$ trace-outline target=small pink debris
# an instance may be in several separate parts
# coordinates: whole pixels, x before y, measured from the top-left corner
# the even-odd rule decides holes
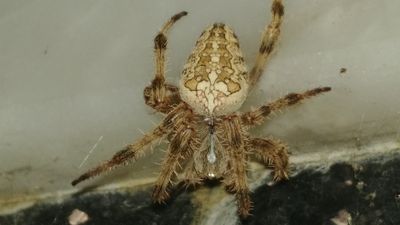
[[[336,225],[349,225],[353,224],[351,222],[352,218],[350,213],[345,209],[343,209],[338,212],[336,217],[332,218],[331,217],[331,222]]]
[[[352,186],[353,185],[353,181],[351,180],[346,180],[345,183],[346,186]]]
[[[81,211],[78,209],[74,209],[71,213],[68,219],[70,225],[78,225],[83,224],[87,222],[89,218],[87,214],[85,212]]]

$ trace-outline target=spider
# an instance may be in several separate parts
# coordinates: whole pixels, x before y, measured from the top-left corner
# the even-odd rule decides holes
[[[181,180],[188,185],[200,184],[209,179],[219,179],[230,192],[235,194],[238,206],[238,214],[243,217],[248,216],[252,207],[246,173],[249,160],[257,159],[267,166],[274,168],[274,181],[288,179],[288,161],[287,146],[282,141],[272,138],[254,138],[249,133],[249,129],[262,123],[270,113],[298,103],[303,100],[331,90],[331,87],[321,87],[309,90],[302,93],[291,93],[277,100],[259,107],[251,111],[241,113],[237,111],[245,100],[250,90],[257,84],[269,57],[275,48],[280,32],[280,27],[283,19],[284,11],[282,0],[273,0],[271,10],[273,19],[263,32],[260,48],[253,67],[248,73],[237,38],[232,29],[221,23],[216,23],[204,30],[197,41],[194,49],[190,55],[181,75],[179,87],[166,83],[165,76],[165,53],[167,45],[166,33],[176,21],[188,13],[184,11],[171,17],[160,30],[154,40],[154,48],[156,65],[155,76],[150,85],[144,89],[144,95],[145,103],[165,116],[161,123],[150,132],[134,143],[128,145],[109,160],[88,171],[73,181],[73,185],[137,158],[144,152],[145,147],[157,140],[164,138],[169,142],[167,152],[162,164],[160,174],[156,182],[152,195],[154,202],[161,203],[167,200],[174,181],[178,180],[180,174]]]

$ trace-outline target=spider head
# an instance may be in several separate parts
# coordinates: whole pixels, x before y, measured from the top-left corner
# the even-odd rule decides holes
[[[182,74],[180,82],[180,94],[182,99],[192,107],[194,111],[202,115],[211,116],[225,115],[236,111],[242,104],[246,98],[248,91],[248,74],[236,36],[230,28],[225,25],[220,23],[216,23],[204,31],[197,41],[195,48],[190,56]]]

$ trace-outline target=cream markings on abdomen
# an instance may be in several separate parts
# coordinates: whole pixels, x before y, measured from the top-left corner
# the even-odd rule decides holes
[[[182,99],[190,105],[197,113],[205,115],[219,115],[226,114],[235,110],[241,106],[247,95],[248,89],[248,77],[246,68],[239,47],[238,42],[231,29],[223,24],[214,24],[203,33],[198,40],[195,48],[188,61],[183,72],[180,87]]]

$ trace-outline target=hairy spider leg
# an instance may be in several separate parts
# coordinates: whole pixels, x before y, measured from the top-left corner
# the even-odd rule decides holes
[[[184,119],[181,124],[176,127],[172,138],[168,147],[167,154],[162,164],[163,165],[159,176],[154,187],[152,197],[154,202],[161,203],[169,198],[169,190],[168,190],[171,185],[172,179],[176,177],[177,170],[180,169],[180,162],[182,162],[193,154],[191,154],[194,140],[196,140],[195,136],[195,132],[193,128],[189,127],[186,123],[188,119]]]
[[[265,139],[259,138],[252,138],[249,142],[250,151],[252,151],[255,156],[264,164],[268,167],[274,167],[274,181],[279,181],[283,179],[288,179],[288,160],[287,145],[279,140],[270,138]]]
[[[140,156],[142,152],[144,147],[148,145],[154,141],[160,138],[165,134],[165,129],[161,126],[156,127],[151,133],[147,134],[138,141],[133,144],[129,144],[124,148],[116,153],[111,159],[92,169],[83,174],[79,177],[77,179],[73,180],[71,184],[74,186],[83,181],[107,171],[108,171],[121,164],[125,163],[129,160],[136,159]]]
[[[148,134],[146,134],[140,139],[134,143],[128,145],[123,149],[116,153],[111,159],[88,171],[76,179],[72,181],[72,185],[74,186],[83,181],[107,171],[109,171],[115,167],[122,164],[127,163],[132,159],[136,160],[139,156],[143,155],[144,147],[148,146],[151,143],[161,138],[173,129],[173,122],[178,119],[182,117],[182,114],[186,112],[186,104],[180,104],[172,111],[165,117],[161,124],[156,127],[153,131]]]
[[[238,117],[230,117],[225,119],[223,123],[224,130],[226,131],[225,136],[226,141],[224,147],[227,152],[229,156],[230,172],[229,170],[228,175],[229,179],[225,182],[229,191],[234,192],[237,200],[238,206],[238,212],[240,216],[245,217],[250,216],[250,211],[252,207],[252,203],[250,199],[250,191],[247,182],[247,169],[248,153],[246,150],[245,144],[247,141],[247,137],[246,132],[243,125]]]
[[[263,32],[262,36],[261,43],[257,57],[254,65],[250,72],[250,83],[253,87],[258,81],[263,72],[269,57],[275,48],[280,32],[280,27],[283,20],[284,11],[284,7],[282,4],[282,0],[273,0],[271,8],[272,16],[272,20],[269,25],[266,26]]]
[[[301,101],[331,90],[331,87],[320,87],[318,88],[312,89],[302,93],[291,93],[271,103],[266,104],[259,107],[254,110],[241,114],[241,117],[244,124],[251,126],[261,124],[267,116],[271,114],[273,111],[277,111],[283,109],[287,107],[301,102]]]
[[[179,94],[178,88],[176,86],[166,83],[165,78],[165,54],[167,47],[167,39],[166,34],[173,24],[183,16],[187,15],[187,12],[183,11],[176,14],[170,18],[168,22],[166,22],[156,36],[154,40],[155,64],[155,77],[152,81],[151,84],[144,89],[144,95],[145,103],[153,108],[158,111],[163,113],[167,113],[171,111],[174,106],[178,105],[181,101]]]

